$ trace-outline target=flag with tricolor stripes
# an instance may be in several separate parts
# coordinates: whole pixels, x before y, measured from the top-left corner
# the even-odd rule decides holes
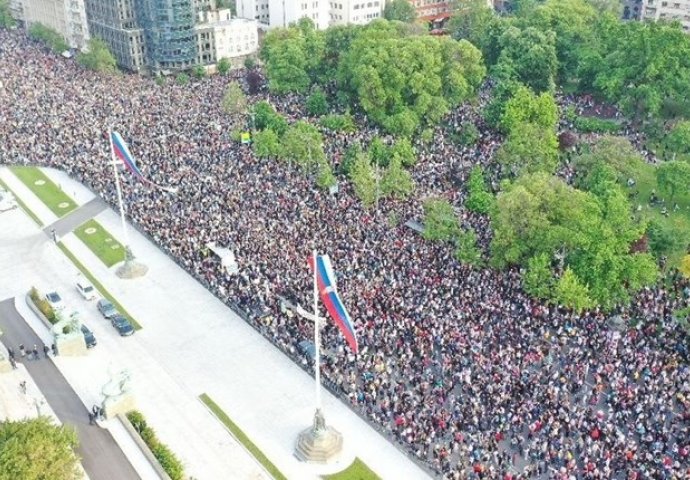
[[[112,152],[115,158],[121,160],[125,167],[138,179],[144,183],[169,192],[175,193],[177,189],[173,187],[167,187],[159,185],[146,178],[138,167],[127,145],[120,134],[115,131],[111,131],[110,135],[110,139],[112,147]]]
[[[358,354],[358,344],[353,323],[344,305],[337,292],[334,272],[328,255],[316,255],[316,267],[314,264],[314,257],[309,256],[309,264],[312,270],[316,269],[316,279],[319,296],[324,304],[329,314],[344,336],[353,352]]]

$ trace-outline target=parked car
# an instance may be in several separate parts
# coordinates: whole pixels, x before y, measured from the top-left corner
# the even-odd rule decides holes
[[[93,286],[86,279],[80,278],[76,284],[76,288],[81,295],[85,300],[92,300],[96,298],[96,291]]]
[[[115,314],[110,318],[112,326],[116,329],[121,336],[128,336],[134,334],[134,329],[130,322],[123,316],[119,314]]]
[[[55,312],[59,312],[63,311],[65,307],[64,303],[58,293],[54,291],[46,294],[46,299]]]
[[[96,346],[97,342],[95,337],[93,333],[83,324],[81,326],[81,330],[83,334],[87,348],[91,348]]]
[[[102,297],[97,303],[97,307],[100,312],[106,319],[110,319],[113,316],[119,314],[119,313],[112,303],[108,300]]]

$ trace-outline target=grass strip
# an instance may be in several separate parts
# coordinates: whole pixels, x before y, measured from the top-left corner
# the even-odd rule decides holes
[[[95,220],[91,219],[75,229],[73,233],[108,267],[110,267],[125,260],[125,250],[123,246],[113,238],[111,234]]]
[[[287,480],[287,477],[281,473],[278,469],[252,441],[247,436],[227,415],[206,393],[199,395],[200,399],[211,411],[226,427],[231,433],[264,467],[275,480]]]
[[[102,295],[112,303],[120,313],[127,317],[132,325],[137,331],[143,328],[134,318],[103,286],[79,260],[74,255],[62,242],[58,242],[58,246],[63,252],[82,273]]]
[[[352,464],[346,469],[337,473],[329,475],[323,475],[321,478],[325,480],[380,480],[380,477],[375,473],[363,462],[359,458],[355,458]]]
[[[44,226],[40,220],[26,205],[4,182],[0,178],[0,187],[9,192],[13,195],[14,199],[19,206],[29,217],[35,221],[38,226]]]
[[[62,217],[77,208],[76,203],[39,169],[36,167],[14,166],[9,168],[20,181],[22,181],[57,217]]]

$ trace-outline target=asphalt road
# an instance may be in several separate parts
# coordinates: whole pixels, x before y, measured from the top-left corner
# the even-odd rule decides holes
[[[55,229],[56,235],[61,237],[72,231],[84,223],[108,208],[106,203],[99,197],[95,197],[90,201],[70,213],[64,217],[45,227],[44,232],[50,236],[52,229]]]
[[[14,298],[0,302],[0,329],[3,333],[1,340],[5,346],[14,349],[17,359],[25,365],[29,373],[45,397],[48,403],[62,423],[75,428],[79,438],[79,445],[77,452],[82,459],[82,464],[91,480],[136,480],[140,478],[111,435],[107,430],[89,424],[88,412],[74,391],[51,360],[43,358],[42,342],[17,311],[14,305]],[[22,344],[29,350],[36,343],[40,351],[41,360],[20,359],[18,344]]]

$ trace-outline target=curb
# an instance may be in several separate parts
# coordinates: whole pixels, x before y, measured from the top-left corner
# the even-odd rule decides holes
[[[124,427],[137,445],[153,468],[162,480],[172,480],[155,457],[153,453],[143,440],[139,434],[132,425],[125,415],[121,414],[117,414],[115,417]]]

